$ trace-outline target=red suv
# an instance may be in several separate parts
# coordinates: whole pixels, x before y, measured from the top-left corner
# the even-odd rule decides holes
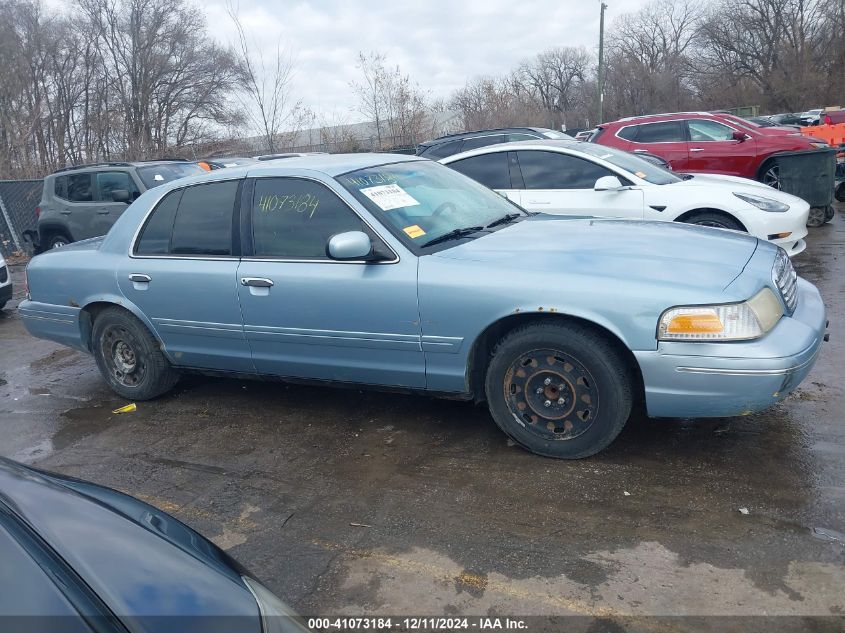
[[[763,128],[728,114],[697,112],[689,113],[661,114],[627,118],[600,125],[589,141],[637,153],[656,154],[669,162],[673,170],[681,172],[702,172],[737,176],[759,180],[773,186],[778,186],[778,172],[770,157],[778,152],[808,150],[827,147],[826,142],[802,136],[797,132],[788,132]]]

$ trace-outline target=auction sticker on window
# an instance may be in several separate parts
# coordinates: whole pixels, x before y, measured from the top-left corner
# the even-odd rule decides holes
[[[386,211],[398,208],[420,205],[420,203],[416,200],[397,184],[384,185],[360,189],[361,192],[369,198],[383,210]]]
[[[404,228],[403,230],[407,235],[413,239],[421,236],[426,234],[424,230],[420,226],[416,225],[412,225]]]

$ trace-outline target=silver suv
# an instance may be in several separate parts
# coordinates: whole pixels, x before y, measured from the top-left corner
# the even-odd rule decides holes
[[[38,251],[61,247],[72,242],[106,234],[128,205],[146,190],[182,177],[206,173],[198,164],[181,160],[159,160],[135,162],[109,162],[65,168],[45,177],[41,201],[35,212],[38,217]]]

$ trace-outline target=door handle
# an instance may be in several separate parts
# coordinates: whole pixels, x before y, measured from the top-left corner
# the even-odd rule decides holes
[[[104,215],[106,215],[110,213],[110,210],[108,209],[98,209],[97,212],[97,214]]]
[[[689,152],[700,152],[705,150],[702,148],[690,148]]]
[[[66,215],[70,215],[72,212],[72,210],[67,208],[62,208],[61,210],[60,208],[60,213]]]
[[[528,199],[528,204],[547,205],[552,203],[549,201],[529,200]]]
[[[241,284],[245,286],[265,288],[269,288],[274,286],[274,282],[270,279],[264,278],[257,278],[245,277],[241,279]]]
[[[642,149],[635,149],[634,148],[633,153],[648,153],[648,150]]]
[[[130,274],[128,279],[134,283],[147,283],[151,282],[151,276],[144,274]]]

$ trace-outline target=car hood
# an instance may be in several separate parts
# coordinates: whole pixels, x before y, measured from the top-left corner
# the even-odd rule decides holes
[[[238,617],[243,630],[260,631],[258,606],[240,577],[241,569],[232,559],[203,537],[172,517],[147,504],[122,493],[90,483],[39,471],[0,457],[0,499],[65,560],[118,616],[144,619],[147,631],[167,630],[171,616],[190,616],[203,622],[206,631],[224,630],[216,623],[228,621],[223,616]]]
[[[661,185],[661,187],[668,186],[675,188],[705,187],[709,188],[718,187],[734,192],[761,196],[777,200],[793,205],[802,202],[799,198],[754,180],[735,176],[710,174],[689,174],[690,178],[670,185]]]
[[[565,270],[573,274],[611,277],[621,281],[637,279],[709,289],[724,289],[740,274],[756,249],[757,239],[744,233],[682,224],[634,220],[584,219],[538,214],[496,232],[436,253],[433,257],[486,262],[509,267],[531,270]]]

